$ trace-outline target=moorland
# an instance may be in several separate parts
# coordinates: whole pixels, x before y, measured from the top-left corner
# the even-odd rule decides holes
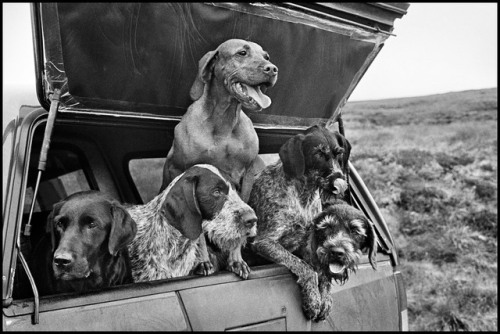
[[[497,331],[498,240],[497,235],[498,211],[498,135],[497,88],[416,97],[356,102],[348,102],[342,110],[346,136],[352,144],[351,161],[371,192],[392,232],[398,251],[407,290],[409,323],[409,331],[454,331],[458,330],[483,331]]]

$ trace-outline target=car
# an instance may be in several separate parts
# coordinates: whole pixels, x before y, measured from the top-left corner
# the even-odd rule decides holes
[[[280,70],[277,84],[267,92],[274,103],[262,112],[248,112],[259,137],[259,155],[268,163],[276,160],[279,149],[286,140],[310,126],[322,122],[335,127],[348,138],[342,120],[342,107],[392,32],[394,21],[406,15],[409,3],[289,3],[39,3],[31,4],[37,90],[40,106],[23,106],[3,133],[3,318],[3,329],[7,331],[176,330],[288,330],[324,331],[351,330],[408,330],[407,299],[396,247],[390,231],[369,191],[353,165],[349,164],[349,191],[351,203],[365,213],[375,225],[379,241],[376,272],[371,268],[367,254],[363,254],[357,271],[344,285],[334,284],[334,306],[326,321],[310,321],[303,314],[299,287],[293,274],[285,267],[270,262],[254,266],[247,281],[225,270],[209,276],[190,276],[116,286],[97,291],[40,296],[32,277],[30,262],[34,246],[45,232],[45,223],[53,204],[75,192],[92,189],[105,192],[125,203],[143,204],[158,194],[165,158],[172,143],[174,128],[190,104],[189,90],[197,72],[198,61],[204,53],[230,38],[251,39],[264,47]]]

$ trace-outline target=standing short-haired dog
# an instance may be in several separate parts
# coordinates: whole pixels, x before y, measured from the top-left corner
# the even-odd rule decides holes
[[[318,290],[317,274],[311,266],[298,257],[292,254],[299,249],[305,232],[313,223],[314,218],[322,211],[322,203],[333,198],[342,197],[348,185],[345,178],[350,150],[350,144],[339,132],[331,132],[322,125],[316,125],[289,139],[281,148],[279,154],[280,160],[274,164],[267,166],[256,180],[250,197],[249,204],[256,212],[259,222],[257,234],[251,246],[254,252],[274,262],[287,266],[298,278],[298,283],[301,287],[303,299],[303,308],[308,318],[316,318],[321,307],[321,300]]]
[[[230,39],[220,44],[215,50],[208,51],[199,61],[199,71],[189,94],[194,101],[189,107],[174,131],[174,140],[165,161],[161,191],[165,189],[174,178],[195,164],[211,164],[229,176],[229,180],[233,183],[245,202],[252,188],[253,176],[248,172],[253,172],[253,163],[263,163],[258,156],[259,141],[251,120],[243,111],[256,111],[267,108],[271,105],[271,99],[264,94],[267,88],[275,85],[278,75],[278,68],[270,62],[269,55],[259,44],[241,39]]]

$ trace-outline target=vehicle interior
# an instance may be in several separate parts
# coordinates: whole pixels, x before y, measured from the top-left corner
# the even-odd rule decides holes
[[[26,259],[30,264],[31,252],[46,231],[46,219],[54,204],[75,192],[92,189],[108,193],[123,203],[136,204],[146,203],[157,195],[161,181],[164,160],[172,141],[173,128],[178,120],[161,120],[144,117],[139,120],[132,117],[96,117],[88,113],[67,113],[63,112],[58,115],[54,129],[46,170],[42,174],[31,222],[31,236],[21,235],[21,248]],[[46,122],[39,122],[35,129],[30,152],[28,179],[24,203],[22,232],[29,220],[29,212],[33,199],[33,192],[38,172],[37,168]],[[260,140],[260,156],[270,164],[278,159],[277,154],[282,144],[297,131],[292,129],[262,129],[257,129]],[[26,274],[19,264],[15,279],[13,295],[14,299],[32,297],[32,292]],[[262,265],[269,262],[257,256],[246,260],[253,264]],[[251,252],[247,250],[243,254],[252,257]],[[362,261],[368,262],[367,255]],[[383,235],[379,232],[379,239]]]

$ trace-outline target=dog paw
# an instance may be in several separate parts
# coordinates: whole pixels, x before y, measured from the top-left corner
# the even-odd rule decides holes
[[[195,271],[195,274],[207,276],[213,274],[215,271],[213,266],[211,262],[202,262],[200,263],[199,263]]]
[[[228,264],[227,269],[232,272],[244,279],[247,279],[251,271],[249,267],[245,261],[240,261],[242,262],[233,262]]]
[[[304,314],[308,320],[318,321],[318,315],[320,314],[321,310],[321,304],[318,300],[306,298],[303,298],[302,305],[302,307]]]
[[[331,309],[331,303],[325,302],[323,302],[320,307],[320,310],[317,316],[314,320],[317,321],[322,321],[326,320],[326,319],[330,313]]]
[[[305,315],[308,319],[316,321],[317,318],[321,311],[322,302],[321,295],[318,288],[317,281],[317,276],[315,281],[314,276],[309,278],[301,284],[302,303],[302,307]]]

